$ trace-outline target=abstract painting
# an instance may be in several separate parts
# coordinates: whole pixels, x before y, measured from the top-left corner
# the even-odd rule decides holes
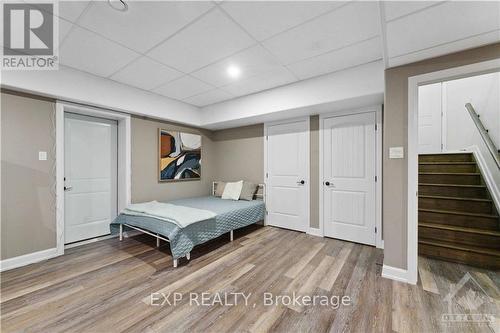
[[[196,134],[159,129],[159,181],[170,181],[197,180],[201,179],[201,135]]]

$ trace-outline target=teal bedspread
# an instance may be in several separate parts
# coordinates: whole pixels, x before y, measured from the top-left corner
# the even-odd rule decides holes
[[[111,223],[110,227],[112,235],[119,232],[119,224],[127,224],[147,230],[161,235],[169,239],[172,255],[174,259],[182,257],[192,250],[194,246],[204,243],[232,230],[237,229],[255,223],[264,219],[265,211],[265,203],[261,200],[243,201],[223,200],[219,197],[209,196],[175,200],[169,202],[173,204],[212,211],[217,214],[214,218],[198,222],[190,225],[185,228],[181,228],[173,223],[154,218],[121,214]]]

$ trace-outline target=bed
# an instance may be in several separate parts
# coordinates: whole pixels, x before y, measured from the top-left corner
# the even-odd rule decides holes
[[[212,212],[213,217],[182,227],[178,224],[166,220],[148,216],[131,215],[122,212],[110,225],[112,235],[119,233],[121,241],[123,237],[123,232],[129,230],[136,230],[156,237],[158,247],[161,240],[169,242],[173,259],[173,266],[177,267],[179,258],[186,257],[189,261],[192,248],[229,232],[230,241],[233,241],[233,231],[265,219],[265,193],[263,184],[259,184],[253,200],[249,201],[239,200],[226,200],[214,195],[219,182],[214,182],[212,186],[212,196],[173,200],[168,203],[185,208]]]

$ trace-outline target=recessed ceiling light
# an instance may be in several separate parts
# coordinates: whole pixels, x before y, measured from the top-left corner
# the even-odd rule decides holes
[[[108,0],[108,4],[115,10],[124,12],[128,10],[128,6],[126,2],[123,0]]]
[[[227,74],[232,78],[237,78],[239,77],[241,73],[241,69],[237,66],[233,65],[230,65],[227,69]]]

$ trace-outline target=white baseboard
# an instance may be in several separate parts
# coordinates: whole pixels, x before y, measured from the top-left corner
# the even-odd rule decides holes
[[[34,263],[53,258],[58,256],[57,248],[51,248],[53,249],[48,249],[7,259],[0,261],[0,272],[1,272],[28,265]],[[65,246],[65,250],[66,249],[83,245],[102,240],[118,237],[118,234],[100,237],[72,244]],[[133,230],[124,232],[124,237],[127,238],[142,234],[138,231]]]
[[[52,248],[50,249],[44,250],[11,258],[0,261],[0,271],[5,271],[38,262],[52,258],[58,256],[57,252],[57,248]]]
[[[318,228],[314,228],[310,227],[306,232],[308,234],[314,236],[320,237],[324,237],[321,231],[322,230]]]
[[[409,274],[408,270],[403,269],[386,265],[384,263],[382,270],[382,277],[405,283],[416,284],[416,282],[412,283],[409,278]]]

